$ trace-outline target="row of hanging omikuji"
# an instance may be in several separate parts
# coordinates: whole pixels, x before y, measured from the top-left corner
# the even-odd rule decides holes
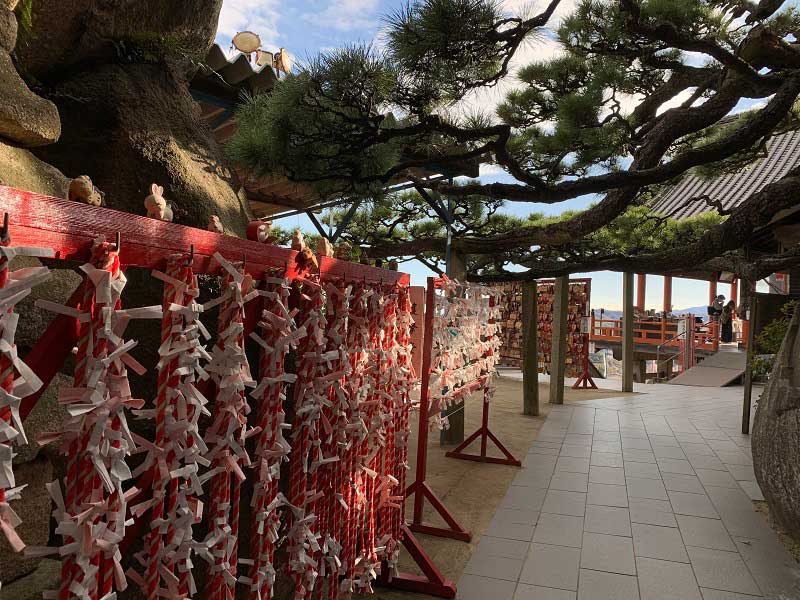
[[[271,599],[276,580],[275,549],[284,545],[288,563],[279,571],[292,579],[296,599],[345,597],[370,590],[381,564],[396,567],[401,535],[413,369],[411,365],[411,304],[405,287],[362,283],[322,282],[314,276],[289,282],[280,271],[266,273],[259,285],[219,254],[214,257],[223,269],[221,297],[199,305],[197,279],[185,255],[171,258],[165,271],[152,273],[164,283],[163,306],[125,310],[120,303],[125,280],[114,245],[97,240],[90,263],[83,265],[85,291],[80,310],[40,301],[42,307],[77,318],[80,323],[73,387],[60,389],[59,400],[68,412],[62,431],[38,440],[42,444],[58,440],[69,464],[63,488],[57,481],[47,486],[55,505],[54,515],[63,544],[58,548],[25,547],[28,556],[59,555],[63,562],[61,589],[45,595],[52,598],[109,599],[135,581],[149,600],[197,597],[226,600],[243,591],[253,599]],[[8,503],[25,492],[13,482],[11,441],[26,442],[19,414],[20,401],[42,384],[17,357],[13,339],[17,321],[14,306],[48,275],[44,267],[9,272],[8,261],[17,254],[50,255],[41,249],[9,247],[7,238],[0,252],[0,369],[0,526],[17,551],[25,546],[13,530],[20,522]],[[127,323],[134,318],[161,318],[157,396],[153,402],[131,398],[127,372],[146,372],[130,353],[136,342],[123,339]],[[244,306],[260,297],[265,307],[257,331],[249,335],[262,350],[256,382],[245,355]],[[123,569],[120,545],[135,520],[144,520],[143,545],[133,568]],[[129,429],[129,418],[155,420],[155,440],[144,439]],[[200,317],[213,306],[218,306],[218,331],[213,345]],[[251,504],[244,507],[240,488],[247,477],[254,481]],[[249,545],[240,545],[242,511],[249,511]],[[200,391],[207,380],[218,390],[212,403]],[[133,472],[125,459],[138,452],[145,457]],[[290,426],[284,413],[284,401],[288,393],[294,416]],[[284,468],[288,468],[289,490],[280,486]],[[290,352],[294,358],[294,373],[284,370]],[[195,530],[208,531],[202,540]]]

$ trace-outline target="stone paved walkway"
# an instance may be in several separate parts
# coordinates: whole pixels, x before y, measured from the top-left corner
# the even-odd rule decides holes
[[[646,386],[644,395],[597,400],[553,408],[515,480],[460,579],[458,599],[469,600],[753,600],[758,597],[800,600],[800,570],[762,517],[755,512],[751,499],[762,499],[754,476],[748,438],[740,433],[741,388],[695,388],[662,385]]]

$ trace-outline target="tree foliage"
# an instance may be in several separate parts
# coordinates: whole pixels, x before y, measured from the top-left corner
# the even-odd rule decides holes
[[[231,156],[256,174],[280,174],[311,185],[321,197],[374,198],[369,211],[362,211],[352,234],[380,255],[417,256],[430,261],[444,252],[445,229],[414,194],[381,198],[386,185],[427,172],[455,172],[470,160],[492,160],[508,173],[507,183],[453,185],[422,180],[421,187],[450,198],[457,211],[453,246],[470,257],[474,277],[496,277],[509,263],[528,267],[530,277],[562,269],[566,262],[583,269],[652,265],[656,269],[695,267],[722,258],[735,262],[755,229],[795,202],[790,192],[799,176],[797,172],[748,197],[724,220],[708,217],[685,226],[643,208],[653,195],[692,169],[706,176],[740,169],[764,152],[770,135],[798,126],[794,108],[800,91],[800,15],[788,2],[770,0],[582,0],[559,24],[550,21],[561,0],[552,0],[537,14],[509,15],[496,0],[415,0],[386,18],[384,46],[352,46],[320,54],[278,84],[273,95],[252,98],[239,113],[240,128],[230,146]],[[588,209],[551,218],[514,219],[498,209],[503,201],[556,204],[592,193],[599,199]],[[494,112],[467,112],[462,105],[476,91],[506,81],[513,82]],[[526,46],[556,41],[560,51],[512,69],[512,62]],[[758,101],[757,107],[737,119],[730,118],[743,101]],[[692,240],[681,253],[684,238]]]

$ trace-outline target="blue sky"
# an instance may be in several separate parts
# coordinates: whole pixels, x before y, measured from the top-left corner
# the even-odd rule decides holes
[[[237,31],[250,30],[260,34],[264,49],[274,51],[284,46],[291,55],[301,60],[318,52],[356,42],[372,42],[378,40],[384,23],[383,16],[404,6],[403,0],[291,0],[284,2],[277,0],[224,0],[219,25],[217,40],[224,48],[229,47],[231,38]],[[592,293],[592,306],[598,308],[618,309],[621,304],[621,274],[603,272],[586,275],[593,278]],[[676,309],[704,305],[708,296],[708,283],[688,280],[675,280],[673,287],[673,305]],[[577,198],[555,206],[524,203],[510,203],[504,208],[509,213],[523,215],[533,212],[556,214],[564,210],[586,208],[592,198]],[[556,44],[548,39],[528,46],[517,62],[517,67],[532,59],[545,57],[558,51]],[[648,279],[646,307],[660,309],[662,304],[663,278],[651,275]],[[415,261],[402,264],[402,269],[411,273],[414,284],[424,284],[424,278],[432,273]],[[481,181],[514,181],[511,177],[496,167],[488,166],[482,170]],[[492,106],[502,95],[502,89],[478,95],[468,102],[473,105]],[[528,10],[544,3],[525,0],[505,0],[504,5],[511,11]],[[286,227],[297,227],[310,232],[315,231],[305,216],[283,219],[280,224]],[[577,0],[565,0],[555,18],[567,13]],[[729,286],[720,284],[720,292],[730,297]]]

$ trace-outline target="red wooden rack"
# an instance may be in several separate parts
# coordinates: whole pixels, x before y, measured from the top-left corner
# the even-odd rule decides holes
[[[418,447],[416,461],[415,481],[407,488],[406,497],[414,496],[413,517],[409,527],[412,531],[469,542],[473,534],[464,528],[427,483],[427,466],[428,438],[430,415],[430,383],[434,321],[436,301],[436,290],[444,286],[444,279],[428,277],[426,293],[420,399]],[[463,398],[480,389],[484,390],[483,418],[481,427],[457,447],[446,455],[450,457],[481,462],[521,466],[520,462],[513,456],[489,429],[489,402],[488,377],[484,376],[466,385],[453,395],[454,399]],[[424,521],[423,514],[426,499],[445,523],[448,527],[441,527]],[[492,440],[504,454],[506,458],[495,458],[487,455],[487,439]],[[464,449],[480,437],[481,441],[481,455],[463,453]]]
[[[48,247],[54,250],[56,260],[85,262],[89,260],[92,241],[100,236],[112,241],[118,234],[121,240],[120,258],[123,268],[165,269],[168,256],[193,250],[194,272],[200,274],[216,274],[220,267],[211,259],[217,251],[229,261],[244,261],[246,271],[257,280],[268,269],[284,267],[287,279],[295,279],[303,273],[296,266],[297,251],[112,210],[59,199],[0,185],[0,211],[10,214],[10,234],[14,245]],[[42,390],[46,389],[76,344],[79,332],[77,318],[58,314],[53,320],[24,360],[43,382]],[[402,573],[392,576],[385,567],[379,581],[390,587],[448,598],[455,598],[456,588],[443,575],[408,527],[404,527],[403,544],[424,575]],[[341,279],[348,281],[409,285],[410,275],[326,257],[319,257],[319,273],[322,280]],[[258,303],[254,301],[249,304],[245,326],[245,338],[255,328],[261,311]],[[144,520],[139,518],[127,530],[121,550],[125,555]],[[23,420],[27,417],[41,396],[41,392],[25,398],[20,411]],[[137,501],[144,501],[152,473],[147,472],[135,484],[142,491]],[[68,301],[68,306],[77,306],[82,296],[80,287]]]

